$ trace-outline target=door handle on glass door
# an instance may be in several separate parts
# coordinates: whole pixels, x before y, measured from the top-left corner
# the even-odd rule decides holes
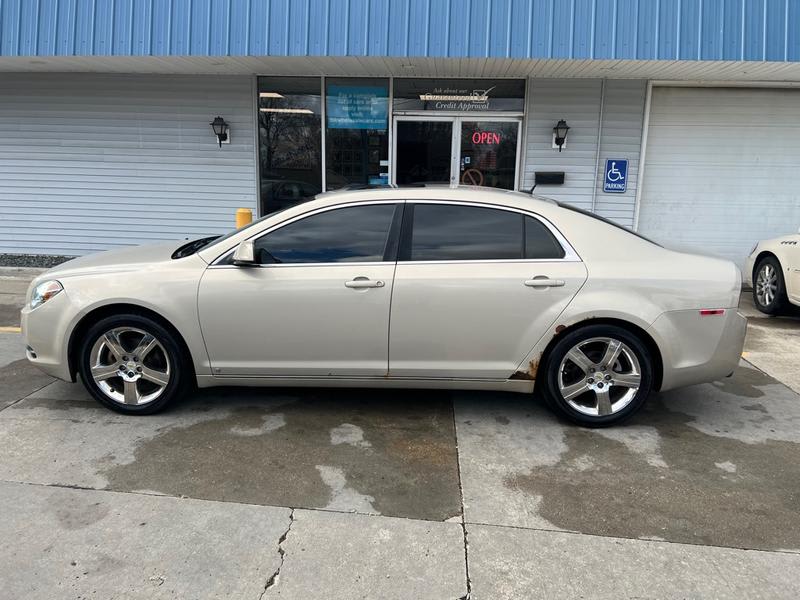
[[[384,281],[380,280],[371,280],[366,277],[361,276],[345,282],[345,286],[352,289],[379,288],[384,287]]]
[[[566,284],[564,280],[556,279],[551,279],[546,276],[540,276],[536,276],[531,279],[525,280],[524,284],[525,286],[537,288],[542,287],[562,287]]]

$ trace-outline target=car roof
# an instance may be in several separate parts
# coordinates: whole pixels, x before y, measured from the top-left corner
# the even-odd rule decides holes
[[[345,189],[323,193],[308,201],[265,216],[250,225],[235,231],[202,249],[196,254],[209,263],[228,252],[242,240],[259,235],[265,230],[317,210],[355,204],[385,201],[452,201],[504,208],[509,208],[533,214],[548,221],[568,242],[583,259],[594,256],[627,256],[632,252],[646,253],[662,249],[622,226],[573,206],[559,203],[551,199],[526,193],[486,187],[426,184],[403,187],[376,186],[363,189]],[[593,235],[584,235],[588,227],[593,231]],[[640,243],[645,243],[648,248],[641,248]]]
[[[451,200],[463,202],[490,203],[512,206],[517,206],[521,204],[530,209],[534,209],[538,205],[545,205],[549,207],[557,206],[557,202],[548,198],[527,193],[495,188],[461,185],[433,184],[416,184],[407,186],[364,186],[357,189],[347,188],[323,193],[316,196],[315,200],[328,201],[323,204],[334,204],[364,201],[372,201],[380,199],[411,200]]]
[[[563,210],[556,201],[520,192],[485,187],[439,184],[416,184],[409,186],[365,186],[358,189],[344,189],[322,193],[309,200],[263,217],[252,224],[259,229],[253,230],[249,226],[233,232],[199,251],[198,255],[209,261],[219,255],[217,243],[225,241],[227,245],[234,245],[240,241],[264,229],[312,211],[336,206],[362,202],[366,203],[385,200],[394,201],[411,201],[415,200],[473,202],[477,204],[495,205],[501,208],[511,208],[533,212],[550,220],[555,213]]]

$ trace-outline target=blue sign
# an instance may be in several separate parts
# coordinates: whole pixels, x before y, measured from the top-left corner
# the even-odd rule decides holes
[[[387,175],[369,176],[368,181],[368,185],[388,186],[389,183],[388,178],[388,173]]]
[[[327,119],[329,128],[340,129],[367,129],[384,130],[388,128],[388,91],[386,87],[380,86],[351,86],[329,85],[327,93]]]
[[[604,183],[603,191],[607,193],[622,193],[626,192],[628,163],[628,159],[606,159]]]

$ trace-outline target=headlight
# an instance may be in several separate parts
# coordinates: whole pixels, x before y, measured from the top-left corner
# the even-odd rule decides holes
[[[59,281],[54,280],[50,280],[37,285],[33,291],[30,303],[30,308],[33,309],[46,302],[63,290],[63,287]]]

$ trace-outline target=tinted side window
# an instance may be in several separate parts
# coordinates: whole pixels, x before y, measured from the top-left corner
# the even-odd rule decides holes
[[[414,208],[409,260],[415,261],[458,260],[521,259],[523,250],[523,214],[496,209],[453,205],[418,204]]]
[[[547,227],[537,219],[530,217],[525,217],[525,257],[533,259],[559,259],[564,258],[565,254],[564,250]]]
[[[259,238],[255,243],[256,258],[261,264],[280,263],[378,262],[383,260],[384,254],[395,209],[393,203],[336,209],[313,215],[292,223]]]

